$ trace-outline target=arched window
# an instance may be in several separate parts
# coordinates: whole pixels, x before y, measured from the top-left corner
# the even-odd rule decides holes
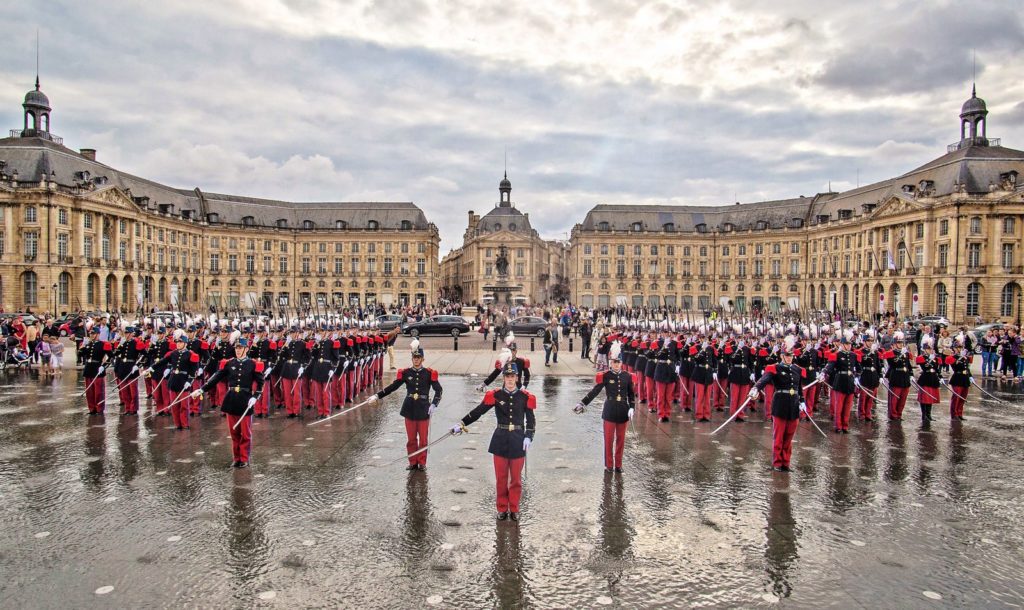
[[[217,224],[219,221],[219,214],[217,213],[208,213],[207,216],[207,222],[210,224]]]
[[[767,222],[765,221],[757,221],[755,225],[755,230],[759,230],[759,231],[767,229]]]
[[[610,225],[607,221],[603,221],[598,224],[598,230],[603,231],[609,231],[610,229]]]
[[[341,220],[336,220],[335,223],[335,229],[345,229],[347,225],[345,221]]]
[[[36,273],[32,271],[26,271],[23,275],[23,301],[26,306],[31,305],[37,305],[38,303],[37,295],[38,291],[38,281]]]
[[[68,305],[69,301],[70,288],[71,278],[70,274],[66,272],[62,272],[58,279],[57,302],[58,305]]]
[[[849,287],[845,284],[841,286],[841,301],[843,309],[849,309]]]
[[[641,222],[633,222],[631,226],[631,230],[634,231],[642,231],[643,226]]]
[[[515,232],[517,227],[518,226],[514,223],[510,223],[508,227],[508,230],[511,232]]]
[[[312,230],[315,228],[315,224],[313,221],[309,220],[304,220],[302,225],[304,230]]]
[[[253,216],[246,216],[242,218],[242,224],[247,227],[249,227],[254,226],[255,222]]]
[[[501,223],[494,223],[493,226],[493,231],[497,232],[500,231],[501,231],[502,227]]]
[[[674,223],[669,222],[671,223],[665,223],[663,226],[663,230],[668,233],[670,233],[675,231],[675,227]]]
[[[981,286],[978,282],[974,282],[967,286],[966,307],[966,316],[978,316],[980,309],[980,298]]]
[[[367,228],[370,230],[375,230],[379,229],[379,222],[375,220],[370,220],[369,222],[368,220]]]
[[[286,228],[288,227],[288,223],[287,219],[281,218],[282,219],[277,219],[276,224],[277,228]]]
[[[408,220],[402,220],[400,226],[401,230],[405,231],[412,230],[413,226],[412,227],[412,222]]]
[[[1000,308],[1000,316],[1005,317],[1010,317],[1013,315],[1014,303],[1017,294],[1019,290],[1019,286],[1015,283],[1012,282],[1005,285],[1001,291]]]

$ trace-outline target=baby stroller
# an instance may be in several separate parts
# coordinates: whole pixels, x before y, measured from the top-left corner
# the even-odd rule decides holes
[[[20,343],[16,337],[9,336],[0,346],[3,352],[0,356],[0,371],[9,367],[20,368],[30,368],[30,357],[28,351],[21,348]]]

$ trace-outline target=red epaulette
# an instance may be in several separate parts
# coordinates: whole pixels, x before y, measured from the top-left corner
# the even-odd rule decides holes
[[[190,357],[190,361],[193,363],[197,363],[201,360],[198,354],[194,352],[192,352]]]
[[[522,358],[523,364],[523,368],[525,369],[529,369],[530,367],[530,363],[528,359],[524,358]]]
[[[765,367],[764,371],[767,373],[775,374],[777,371],[776,364],[772,364]]]
[[[336,340],[335,339],[332,343],[333,348],[337,349],[340,348],[340,341]]]
[[[530,393],[525,390],[521,390],[527,397],[527,408],[532,410],[536,408],[536,396]]]
[[[227,363],[228,363],[228,359],[222,359],[219,364],[219,369],[224,369]]]
[[[489,405],[495,405],[494,390],[486,392],[482,400],[482,404]]]
[[[923,356],[917,356],[916,360],[914,361],[918,364],[923,364],[925,361],[925,357]]]
[[[430,377],[432,382],[434,382],[438,381],[439,376],[437,371],[432,369],[428,369],[430,372]]]
[[[256,373],[260,373],[264,372],[265,368],[264,362],[260,361],[256,361],[255,364],[255,371]]]
[[[599,385],[603,383],[604,373],[600,372],[596,374],[595,381],[595,385]]]
[[[403,375],[404,369],[399,369],[396,375],[396,380],[401,380],[403,379]]]

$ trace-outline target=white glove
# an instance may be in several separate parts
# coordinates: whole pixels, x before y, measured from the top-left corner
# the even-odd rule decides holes
[[[105,367],[104,366],[100,366],[97,371],[97,375],[100,375],[104,373]]]
[[[573,409],[574,413],[578,414],[582,414],[585,410],[585,405],[581,402],[580,402],[575,405]]]
[[[861,386],[860,378],[859,377],[855,377],[854,379],[856,388]]]
[[[755,382],[756,381],[754,373],[752,373],[751,372],[750,377],[751,382]]]
[[[634,415],[634,408],[630,408],[627,415],[628,419],[632,420]]]
[[[437,404],[432,403],[428,409],[428,416],[432,416],[436,410],[437,408]]]
[[[257,397],[253,397],[249,399],[247,407],[251,409],[255,405],[257,401]]]
[[[820,382],[823,382],[826,378],[826,376],[824,372],[820,372],[817,376],[817,380]]]
[[[190,398],[195,399],[197,399],[201,397],[203,393],[201,389],[197,389],[190,393]]]
[[[703,350],[707,348],[709,345],[708,341],[703,341],[701,345],[701,349]]]
[[[135,373],[139,370],[137,365],[134,365],[132,369],[130,373],[130,374],[134,374]]]
[[[712,376],[714,381],[718,382],[718,377],[717,372],[713,372]]]
[[[483,383],[478,384],[475,389],[478,392],[483,392],[486,388],[485,384]]]
[[[297,373],[297,376],[301,377],[304,371],[304,367],[302,366],[300,366]]]
[[[903,355],[907,355],[908,353],[908,349],[909,348],[905,347],[901,349],[900,353]]]
[[[758,396],[759,392],[757,388],[753,387],[748,393],[748,398],[754,399]]]
[[[450,430],[450,431],[453,435],[457,435],[463,433],[463,426],[460,424],[453,426]]]
[[[165,369],[162,376],[165,377],[169,376],[170,372],[171,374],[171,370],[172,369],[168,368],[166,369]]]
[[[677,365],[675,367],[675,372],[677,376],[679,375],[680,371],[680,367],[681,366]]]
[[[380,402],[381,400],[379,393],[375,393],[375,394],[368,398],[368,403],[372,406]]]
[[[804,413],[807,413],[807,405],[803,402],[802,401],[799,405],[799,410]]]
[[[528,450],[530,446],[532,441],[529,437],[525,437],[523,443],[523,448],[524,452]]]
[[[271,374],[272,370],[272,368],[267,368],[264,374],[264,379],[268,379]]]

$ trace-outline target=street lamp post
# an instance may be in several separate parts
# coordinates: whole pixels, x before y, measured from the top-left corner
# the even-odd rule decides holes
[[[1019,328],[1021,324],[1021,318],[1022,296],[1022,291],[1019,287],[1017,291],[1018,310],[1016,323]]]
[[[52,309],[54,318],[58,317],[57,316],[57,298],[56,293],[58,286],[57,282],[52,285]]]

